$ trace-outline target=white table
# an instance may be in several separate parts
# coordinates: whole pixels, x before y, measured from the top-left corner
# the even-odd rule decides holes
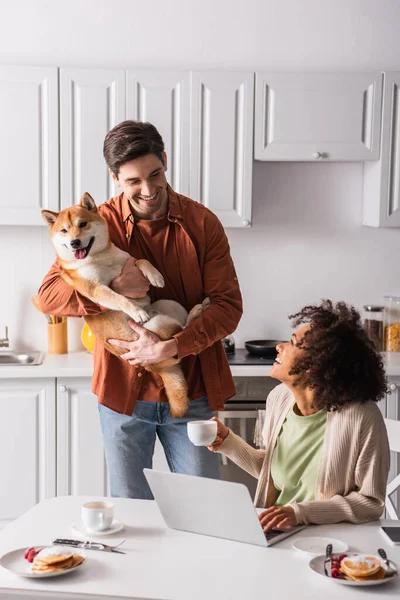
[[[133,598],[187,600],[261,600],[268,598],[307,600],[314,598],[332,600],[352,598],[375,599],[386,597],[398,598],[400,591],[400,577],[383,586],[360,589],[353,587],[340,586],[313,573],[308,567],[309,557],[290,549],[294,538],[312,535],[329,535],[346,541],[353,550],[375,553],[378,547],[384,547],[391,558],[400,564],[400,548],[389,544],[378,530],[379,522],[356,526],[344,524],[308,528],[271,548],[265,548],[166,529],[155,502],[123,499],[114,499],[117,519],[125,522],[125,529],[118,535],[101,538],[112,545],[124,539],[126,555],[87,551],[88,561],[85,567],[63,577],[38,580],[20,578],[0,567],[0,598],[19,600],[30,598],[77,600],[109,600],[117,598]],[[69,528],[72,523],[79,521],[80,504],[94,498],[82,497],[59,497],[43,501],[0,532],[0,554],[20,547],[45,545],[57,537],[75,537]]]

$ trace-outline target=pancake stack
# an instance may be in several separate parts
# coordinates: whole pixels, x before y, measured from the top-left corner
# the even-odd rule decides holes
[[[360,555],[356,556],[349,556],[343,559],[340,564],[340,571],[342,571],[348,579],[355,581],[369,581],[383,579],[385,576],[385,570],[382,566],[379,558],[374,556],[366,555]]]
[[[84,557],[70,553],[71,554],[54,554],[46,556],[36,556],[32,564],[32,572],[39,573],[51,573],[68,570],[69,569],[77,566],[84,561]]]

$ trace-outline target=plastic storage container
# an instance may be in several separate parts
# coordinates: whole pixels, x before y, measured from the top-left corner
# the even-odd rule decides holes
[[[400,352],[400,297],[394,296],[385,296],[384,327],[384,350],[388,352]]]
[[[363,315],[363,324],[368,336],[374,343],[378,351],[384,351],[384,306],[370,305],[365,305]]]

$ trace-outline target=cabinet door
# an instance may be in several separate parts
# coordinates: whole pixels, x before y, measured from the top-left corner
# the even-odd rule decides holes
[[[217,215],[225,227],[239,227],[251,225],[253,119],[254,77],[253,73],[225,72],[193,72],[191,76],[190,187],[190,197],[202,203]]]
[[[363,215],[363,225],[380,227],[400,227],[400,88],[400,72],[384,74],[384,88],[382,126],[381,151],[380,160],[374,163],[365,163],[364,168]]]
[[[104,454],[97,404],[97,398],[91,391],[91,378],[58,378],[57,383],[57,495],[92,495],[103,496],[108,494],[106,464]]]
[[[58,173],[59,152],[58,147],[58,79],[57,68],[49,67],[0,66],[0,137],[2,141],[0,148],[0,178],[3,183],[3,191],[0,195],[0,224],[15,225],[33,225],[44,224],[40,213],[41,209],[57,210],[59,203],[58,190],[59,186]]]
[[[77,203],[84,192],[89,192],[98,204],[119,193],[113,182],[103,157],[103,144],[106,133],[125,118],[125,74],[123,70],[60,68],[60,97],[61,173],[61,209],[65,208]]]
[[[255,159],[271,161],[311,161],[315,160],[354,161],[375,160],[379,158],[380,127],[382,92],[382,72],[372,73],[339,73],[326,74],[296,73],[256,73],[255,135]]]
[[[167,177],[168,181],[175,191],[184,195],[188,195],[188,162],[189,140],[189,72],[147,71],[127,70],[127,118],[152,123],[158,130],[164,140],[168,164]]]
[[[383,416],[389,419],[398,420],[400,419],[400,377],[389,377],[388,380],[389,393],[384,400],[379,403],[380,408]],[[391,482],[400,472],[400,454],[391,450],[390,455],[390,468],[388,482]],[[395,491],[391,497],[398,511],[400,507],[400,490]]]
[[[56,444],[55,379],[11,379],[1,381],[0,392],[0,454],[1,458],[0,467],[1,490],[0,495],[0,527],[21,515],[40,501],[56,495],[56,466],[55,462]]]

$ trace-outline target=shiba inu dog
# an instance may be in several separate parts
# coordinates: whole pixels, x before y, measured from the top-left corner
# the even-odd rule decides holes
[[[103,344],[111,353],[118,356],[127,351],[109,344],[107,340],[111,338],[132,341],[139,337],[127,324],[128,317],[139,323],[158,336],[162,340],[170,339],[174,334],[180,331],[209,305],[208,299],[193,308],[188,315],[184,307],[172,300],[160,300],[151,304],[148,296],[138,299],[131,299],[118,294],[109,287],[112,280],[119,276],[125,263],[131,257],[128,253],[116,247],[110,240],[106,220],[99,214],[94,200],[88,193],[84,193],[79,203],[58,213],[47,210],[40,211],[45,222],[49,227],[51,239],[56,251],[61,269],[61,275],[65,282],[85,297],[110,310],[98,314],[84,317],[99,342]],[[144,366],[146,370],[158,373],[163,381],[172,416],[179,417],[184,415],[188,407],[187,384],[177,358],[171,358],[153,365]],[[159,271],[146,260],[137,260],[136,265],[151,284],[157,287],[164,287],[164,281]]]

